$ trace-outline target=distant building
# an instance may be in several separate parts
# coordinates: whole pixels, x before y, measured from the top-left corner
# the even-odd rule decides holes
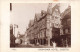
[[[13,26],[14,25],[10,24],[10,47],[15,47],[15,39],[16,39],[14,35],[13,34]]]
[[[70,48],[71,44],[71,6],[67,6],[69,7],[61,14],[62,18],[61,22],[62,20],[62,23],[63,35],[61,35],[62,39],[62,43],[64,43],[63,46],[69,46]]]

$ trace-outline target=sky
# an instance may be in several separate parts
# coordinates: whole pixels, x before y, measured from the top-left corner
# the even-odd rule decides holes
[[[10,20],[11,24],[17,24],[18,26],[17,30],[15,31],[17,31],[16,34],[19,30],[20,34],[24,34],[26,32],[26,28],[28,28],[29,21],[34,19],[35,13],[40,13],[42,9],[43,10],[47,11],[48,5],[50,3],[12,3],[12,11],[10,13]],[[61,13],[68,7],[69,3],[61,3],[60,6],[60,11]],[[53,3],[52,6],[53,6],[57,3]]]

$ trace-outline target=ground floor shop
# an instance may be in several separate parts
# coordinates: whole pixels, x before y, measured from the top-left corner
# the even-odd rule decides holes
[[[57,47],[70,47],[71,45],[71,38],[70,37],[72,36],[67,35],[63,35],[55,38],[50,39],[50,46],[53,46],[53,42],[55,42]],[[30,44],[39,45],[49,46],[48,45],[48,39],[32,39],[34,40],[30,40]]]
[[[60,28],[53,28],[52,31],[52,38],[47,37],[41,38],[37,38],[37,37],[29,40],[30,42],[30,44],[38,45],[42,45],[46,46],[51,45],[49,46],[54,46],[53,43],[55,42],[57,47],[70,47],[71,45],[71,34],[66,34],[60,35]],[[45,32],[45,31],[44,30],[44,32]]]

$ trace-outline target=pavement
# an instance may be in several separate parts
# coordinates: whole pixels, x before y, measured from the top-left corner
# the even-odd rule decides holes
[[[23,48],[21,47],[26,48],[52,48],[54,46],[50,46],[40,45],[32,45],[34,44],[24,45],[21,44],[16,46],[18,48]]]
[[[52,46],[47,46],[47,45],[34,45],[34,44],[27,44],[28,45],[20,44],[16,46],[16,48],[55,48],[55,47]],[[56,47],[56,48],[60,48],[60,47]],[[68,48],[68,47],[65,47]],[[61,47],[62,48],[62,47]],[[63,48],[64,48],[64,47]]]

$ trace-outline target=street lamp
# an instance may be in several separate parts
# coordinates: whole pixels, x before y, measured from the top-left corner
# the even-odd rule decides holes
[[[15,28],[18,28],[18,25],[14,24],[14,37],[15,35]]]

